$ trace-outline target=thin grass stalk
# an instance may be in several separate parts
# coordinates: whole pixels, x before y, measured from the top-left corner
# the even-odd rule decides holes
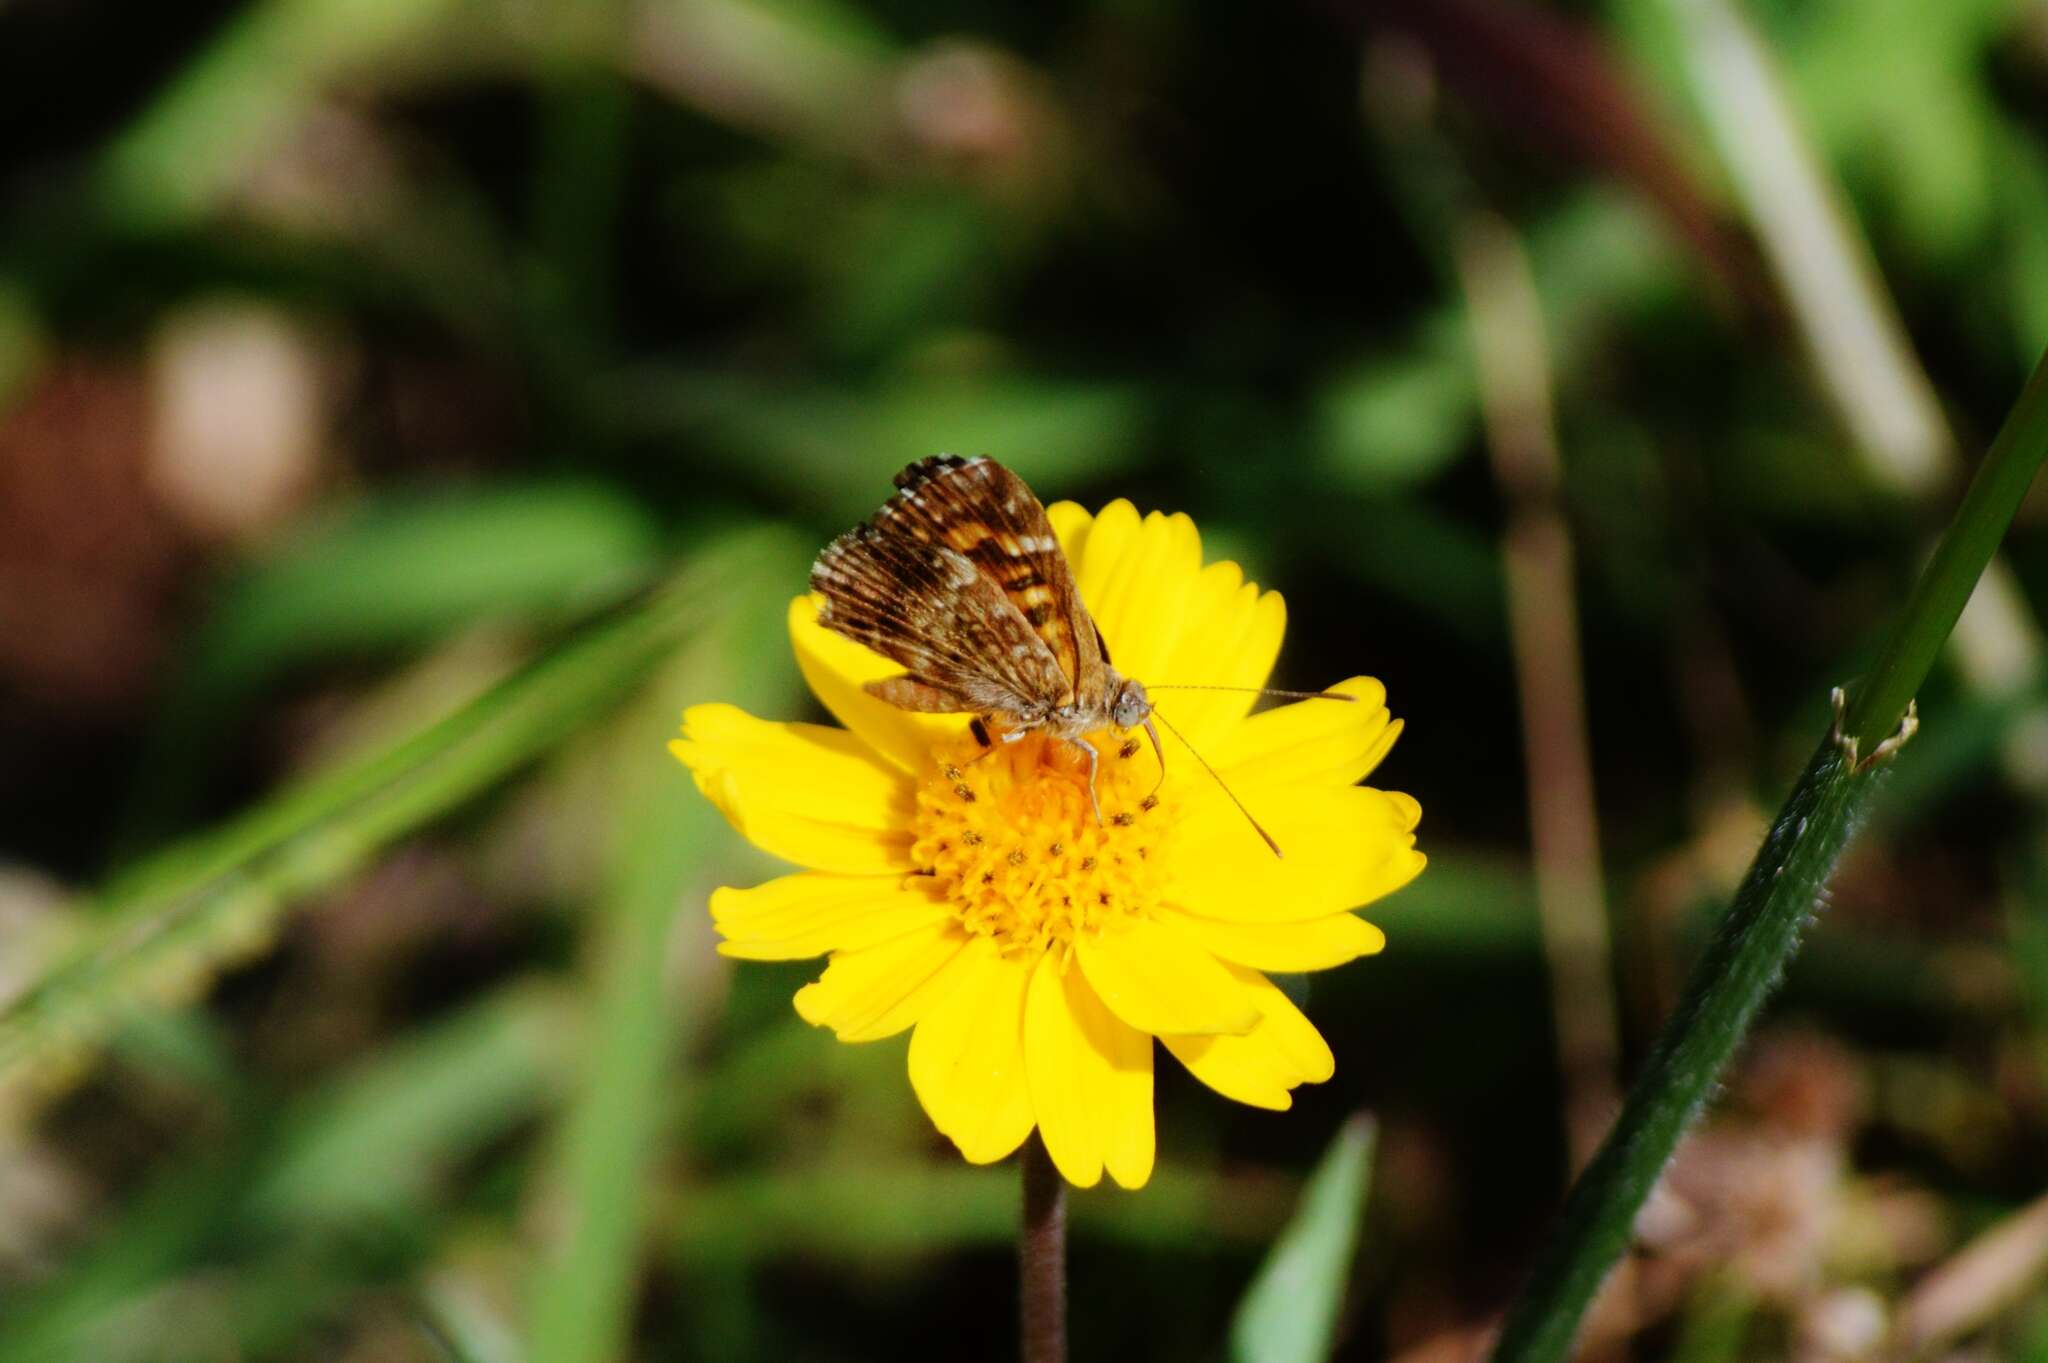
[[[1767,46],[1738,0],[1663,0],[1662,6],[1705,124],[1813,364],[1820,390],[1842,419],[1865,471],[1883,487],[1925,503],[1945,499],[1963,474],[1960,452],[1847,197],[1813,147]],[[2042,638],[2009,565],[1994,559],[1952,637],[1953,662],[1965,687],[1994,698],[2028,686],[2042,663]],[[2008,751],[2008,772],[2032,787],[2029,766]]]
[[[1561,507],[1562,463],[1557,444],[1544,319],[1521,243],[1507,223],[1490,212],[1473,212],[1458,233],[1456,259],[1468,306],[1489,452],[1508,517],[1500,551],[1524,737],[1537,901],[1563,1086],[1570,1171],[1577,1172],[1590,1158],[1619,1098],[1619,1048],[1608,923],[1586,719],[1572,537]]]
[[[796,680],[776,629],[761,630],[747,621],[774,617],[786,578],[766,572],[735,587],[725,613],[697,632],[603,731],[580,743],[555,776],[569,800],[601,788],[609,837],[601,896],[589,916],[591,940],[587,980],[580,994],[587,1018],[574,1083],[556,1124],[550,1155],[538,1167],[526,1194],[539,1234],[526,1320],[524,1363],[599,1363],[629,1355],[636,1307],[653,1244],[647,1231],[663,1210],[649,1190],[663,1185],[660,1160],[674,1114],[675,1094],[704,1082],[693,1065],[697,1037],[724,1004],[723,971],[703,906],[718,878],[710,843],[723,826],[713,808],[674,763],[649,763],[689,702],[704,695],[741,694],[772,712],[797,702]],[[695,1193],[673,1215],[697,1215]]]
[[[1873,479],[1906,496],[1924,495],[1945,486],[1957,461],[1956,444],[1847,198],[1811,145],[1768,49],[1737,0],[1662,0],[1701,115],[1819,377],[1821,394],[1831,402]]]
[[[1916,586],[1874,668],[1858,683],[1840,727],[1821,742],[1773,825],[1603,1144],[1573,1189],[1522,1293],[1504,1320],[1493,1363],[1535,1363],[1567,1357],[1587,1305],[1628,1242],[1635,1216],[1797,948],[1800,932],[1818,911],[1829,874],[1852,834],[1881,764],[1872,759],[1902,721],[2048,451],[2048,355],[2042,356]]]

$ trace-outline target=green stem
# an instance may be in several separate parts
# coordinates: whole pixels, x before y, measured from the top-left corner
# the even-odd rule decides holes
[[[2026,384],[1908,600],[1896,628],[1863,684],[1854,690],[1846,728],[1866,753],[1896,730],[1908,706],[1962,612],[1981,573],[2001,541],[2042,460],[2048,429],[2048,355],[2044,355]]]
[[[1830,872],[1874,783],[1872,770],[1851,771],[1832,735],[1820,745],[1782,809],[1601,1147],[1572,1190],[1523,1292],[1506,1315],[1493,1363],[1533,1363],[1567,1357],[1586,1307],[1629,1239],[1636,1213],[1797,948],[1800,931],[1817,911]],[[1854,696],[1845,729],[1866,756],[1897,728],[2048,451],[2048,355],[2043,355],[1901,614],[1897,628]]]

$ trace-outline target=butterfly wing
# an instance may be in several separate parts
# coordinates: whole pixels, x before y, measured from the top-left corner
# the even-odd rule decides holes
[[[1020,477],[992,459],[937,456],[909,466],[894,478],[899,493],[879,511],[871,524],[894,529],[910,538],[943,545],[967,559],[994,584],[1054,658],[1065,680],[1056,704],[1099,702],[1109,689],[1107,659],[1099,632],[1081,600],[1073,575],[1043,506]]]
[[[952,547],[912,534],[880,515],[828,544],[813,566],[810,583],[825,598],[818,622],[903,666],[910,676],[878,683],[883,698],[906,708],[942,712],[982,711],[1019,715],[1042,714],[1057,702],[1067,684],[1059,664],[992,578]]]

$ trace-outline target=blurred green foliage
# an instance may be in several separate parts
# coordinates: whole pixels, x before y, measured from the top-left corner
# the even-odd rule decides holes
[[[1146,1191],[1074,1199],[1076,1357],[1445,1357],[1501,1307],[1566,1179],[1565,1127],[1533,883],[1497,487],[1458,250],[1476,214],[1507,222],[1527,257],[1552,384],[1627,1066],[1637,1060],[1853,661],[1868,658],[1967,461],[1947,450],[1945,484],[1905,493],[1857,442],[1713,133],[1679,1],[1425,0],[1326,6],[645,0],[600,5],[257,0],[0,5],[0,1135],[0,1360],[1008,1357],[1014,1171],[962,1165],[915,1108],[898,1042],[844,1048],[789,1012],[808,965],[728,967],[712,953],[704,895],[776,869],[728,835],[661,748],[685,704],[727,698],[766,716],[809,716],[782,630],[811,549],[874,507],[903,462],[943,450],[997,455],[1052,498],[1179,509],[1290,604],[1279,686],[1372,672],[1409,728],[1377,781],[1421,800],[1430,871],[1379,911],[1387,954],[1303,984],[1340,1071],[1282,1116],[1235,1108],[1160,1067],[1161,1170]],[[1852,1290],[1901,1313],[1931,1268],[2048,1182],[2042,717],[2034,617],[2048,574],[2032,505],[2009,549],[2021,606],[1980,641],[2006,672],[1963,658],[1920,697],[1925,724],[1715,1128],[1716,1140],[1816,1141],[1830,1178],[1762,1209],[1692,1190],[1699,1242],[1645,1240],[1636,1315],[1615,1325],[1642,1357],[1783,1357]],[[1744,0],[1813,163],[1964,452],[1980,449],[2048,335],[2048,44],[2037,4]],[[1993,1357],[2043,1357],[2038,1310],[1973,1316],[1961,1336]],[[1813,1231],[1794,1290],[1772,1275],[1766,1211]],[[1280,1236],[1313,1289],[1259,1273]],[[262,325],[228,334],[185,326],[225,305]],[[1376,1116],[1372,1204],[1355,1125]]]

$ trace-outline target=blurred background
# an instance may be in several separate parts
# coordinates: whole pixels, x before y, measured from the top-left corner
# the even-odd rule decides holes
[[[917,1111],[898,1041],[844,1047],[791,1012],[809,965],[732,967],[712,954],[705,894],[773,873],[708,811],[662,746],[685,703],[728,698],[768,717],[817,717],[791,666],[782,616],[818,544],[872,510],[903,463],[942,450],[998,456],[1052,499],[1182,510],[1291,607],[1278,685],[1378,675],[1408,731],[1374,782],[1420,798],[1429,871],[1377,911],[1385,956],[1294,984],[1340,1062],[1284,1116],[1232,1106],[1160,1065],[1161,1170],[1146,1190],[1075,1196],[1075,1357],[1222,1359],[1237,1301],[1346,1117],[1377,1115],[1377,1157],[1333,1345],[1341,1359],[1462,1360],[1503,1303],[1757,841],[2048,336],[2048,6],[2033,0],[1332,0],[1296,5],[880,0],[0,0],[0,1361],[1004,1358],[1013,1350],[1015,1170],[967,1168]],[[2037,500],[1965,619],[1908,748],[1773,1010],[1657,1199],[1585,1345],[1591,1358],[2048,1360],[2048,704],[2040,668],[2048,554]]]

